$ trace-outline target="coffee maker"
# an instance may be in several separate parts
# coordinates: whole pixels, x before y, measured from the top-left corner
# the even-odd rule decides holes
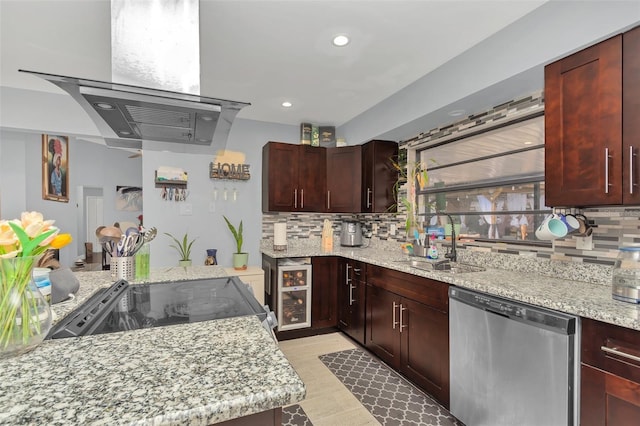
[[[351,247],[362,246],[362,227],[360,222],[354,221],[343,221],[341,227],[340,242],[341,246]]]

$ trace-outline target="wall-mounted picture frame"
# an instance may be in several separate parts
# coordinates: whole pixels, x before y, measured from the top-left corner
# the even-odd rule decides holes
[[[69,202],[69,160],[68,156],[69,140],[68,136],[42,134],[42,189],[43,199],[48,200],[62,202]]]

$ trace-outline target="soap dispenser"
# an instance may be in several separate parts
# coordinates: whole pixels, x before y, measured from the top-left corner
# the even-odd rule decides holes
[[[427,257],[430,259],[437,259],[438,257],[438,250],[435,242],[436,240],[435,234],[430,235],[430,243],[429,247],[427,251]]]

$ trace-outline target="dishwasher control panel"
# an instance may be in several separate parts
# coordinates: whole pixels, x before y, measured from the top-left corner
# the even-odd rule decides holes
[[[569,315],[544,308],[508,300],[497,297],[459,288],[450,287],[449,292],[450,298],[454,299],[480,309],[518,321],[534,324],[539,327],[566,334],[574,334],[576,329],[575,318]]]

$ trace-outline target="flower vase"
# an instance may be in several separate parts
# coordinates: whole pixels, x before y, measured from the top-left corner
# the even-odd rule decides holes
[[[12,258],[0,258],[0,358],[6,358],[14,356],[30,351],[42,342],[50,330],[52,323],[52,312],[49,304],[38,289],[33,277],[33,269],[37,262],[39,257],[16,257]]]

